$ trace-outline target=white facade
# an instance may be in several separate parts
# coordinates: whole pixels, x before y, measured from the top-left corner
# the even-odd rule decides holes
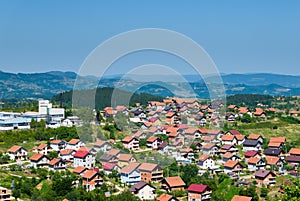
[[[145,185],[142,189],[140,189],[136,195],[138,197],[140,198],[138,199],[145,200],[154,200],[156,196],[155,192],[155,188],[154,188],[149,185]]]
[[[92,154],[88,154],[87,156],[83,158],[75,157],[74,156],[73,166],[75,167],[82,166],[87,168],[91,168],[95,166],[95,158]]]

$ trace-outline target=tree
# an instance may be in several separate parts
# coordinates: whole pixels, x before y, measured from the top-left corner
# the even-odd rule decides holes
[[[293,180],[293,185],[284,185],[283,190],[284,188],[284,195],[281,201],[295,201],[299,200],[300,194],[300,184],[299,180],[295,180],[294,182]]]
[[[147,140],[145,139],[140,139],[139,142],[139,146],[141,147],[145,147],[147,144]]]
[[[49,152],[48,155],[50,159],[57,158],[58,156],[58,152],[56,151],[51,151],[53,152]]]
[[[198,173],[199,170],[197,165],[193,164],[188,164],[186,165],[181,168],[181,172],[183,173],[182,176],[183,181],[185,182],[188,187],[192,182],[192,179],[196,177],[197,177]]]

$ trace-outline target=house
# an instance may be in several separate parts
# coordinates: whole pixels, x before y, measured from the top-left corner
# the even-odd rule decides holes
[[[77,150],[81,147],[86,145],[84,143],[79,140],[81,139],[72,139],[67,143],[66,148],[69,149]]]
[[[118,165],[119,164],[106,162],[104,164],[103,162],[102,168],[105,174],[107,174],[107,175],[112,173],[113,169],[114,170],[119,172],[120,168]]]
[[[238,156],[234,153],[225,153],[222,157],[222,159],[224,163],[228,161],[229,160],[235,161],[236,160],[240,160],[240,157]]]
[[[191,161],[192,160],[194,160],[194,153],[193,149],[189,148],[182,148],[180,149],[179,149],[177,153],[177,157],[180,157],[178,158],[182,157]]]
[[[216,154],[218,151],[218,146],[217,148],[216,144],[212,143],[208,143],[204,145],[203,146],[202,148],[203,154],[210,155],[216,155]]]
[[[260,186],[264,185],[268,186],[270,185],[272,185],[270,186],[275,185],[276,182],[275,177],[276,179],[275,175],[276,176],[273,172],[266,170],[261,169],[257,171],[254,176],[255,176],[256,182],[257,180],[257,185]]]
[[[238,136],[236,135],[241,135],[241,133],[237,130],[228,130],[230,131],[226,132],[226,135],[233,135]]]
[[[30,166],[34,168],[43,167],[48,167],[49,160],[48,156],[38,153],[35,153],[34,155],[30,157]]]
[[[58,151],[62,149],[65,149],[65,142],[60,140],[52,140],[50,143],[50,147],[51,147],[53,151]]]
[[[267,150],[266,148],[265,155],[268,156],[275,156],[284,158],[283,157],[283,152],[281,148],[268,148]]]
[[[91,191],[97,188],[100,188],[103,182],[103,180],[99,173],[97,171],[91,170],[86,170],[84,174],[80,177],[82,177],[82,184],[84,188],[88,191]]]
[[[248,165],[248,170],[253,172],[259,170],[259,169],[263,169],[266,164],[261,158],[253,157],[251,159],[250,157],[247,161]]]
[[[139,170],[138,171],[138,166],[140,166],[140,164],[135,162],[134,163],[130,163],[130,164],[124,167],[120,170],[121,178],[121,182],[126,184],[127,185],[133,185],[141,181],[141,174]]]
[[[184,190],[186,184],[184,182],[181,178],[182,177],[176,176],[172,177],[167,177],[164,179],[163,179],[161,183],[162,183],[162,188],[170,192],[174,190]]]
[[[239,108],[235,105],[229,105],[227,108],[231,110],[237,110]]]
[[[300,148],[291,148],[289,152],[290,155],[296,155],[300,156]]]
[[[244,155],[246,159],[247,158],[256,157],[261,157],[261,155],[259,151],[251,150],[247,150],[249,151],[246,151]]]
[[[235,136],[237,140],[237,144],[240,145],[242,145],[244,142],[246,138],[244,135],[237,135]]]
[[[122,141],[124,148],[131,150],[138,150],[139,148],[139,142],[138,138],[130,136],[126,136]]]
[[[87,168],[91,168],[95,166],[95,156],[87,151],[82,151],[78,150],[73,156],[74,157],[73,164],[74,167],[81,166],[83,166]]]
[[[240,107],[238,110],[239,115],[242,116],[246,114],[252,115],[249,109],[245,107]]]
[[[176,112],[170,111],[165,115],[166,117],[166,122],[170,124],[175,124],[173,123],[177,122],[178,119],[176,118],[178,117]]]
[[[48,152],[52,151],[51,147],[47,147],[49,146],[46,144],[40,144],[39,146],[35,146],[33,149],[33,152],[42,154],[47,155],[48,153]]]
[[[188,201],[206,201],[210,200],[212,191],[207,185],[199,184],[192,184],[188,187],[187,192],[188,190]]]
[[[266,116],[266,114],[262,108],[255,108],[254,116],[256,117],[265,118]]]
[[[233,153],[239,152],[238,151],[237,147],[236,149],[234,145],[230,144],[224,144],[221,148],[222,149],[218,152],[221,154],[226,153],[228,152]]]
[[[205,155],[201,156],[198,160],[198,164],[200,168],[205,169],[213,169],[215,166],[215,162],[212,158],[212,157],[208,155]]]
[[[118,159],[118,165],[121,167],[127,166],[128,164],[133,162],[137,162],[137,161],[133,155],[131,154],[119,154]]]
[[[237,172],[237,173],[241,172],[243,168],[241,164],[237,161],[228,160],[228,161],[223,164],[224,168],[224,173],[227,174],[233,172]]]
[[[50,162],[49,160],[48,166],[49,170],[56,171],[65,170],[66,168],[66,164],[62,159],[58,158],[56,158],[52,159]]]
[[[13,200],[11,196],[12,196],[12,192],[11,190],[6,188],[0,187],[0,201],[9,201]]]
[[[98,140],[94,143],[94,146],[93,146],[96,151],[98,152],[100,151],[105,152],[109,151],[112,147],[112,146],[108,141]]]
[[[213,136],[215,140],[216,139],[221,139],[221,137],[223,134],[224,133],[220,130],[215,129],[211,129],[210,131],[209,129],[207,135],[209,136]]]
[[[117,149],[112,149],[108,151],[107,154],[117,157],[119,157],[119,156],[121,152],[121,151]]]
[[[286,162],[290,164],[299,165],[300,163],[300,156],[295,155],[291,155],[289,156],[288,156],[285,158]]]
[[[146,132],[142,131],[138,131],[134,134],[134,138],[135,137],[139,139],[145,139],[147,135],[146,136]]]
[[[76,168],[72,170],[72,172],[78,175],[83,175],[87,169],[86,167],[81,166],[77,166]]]
[[[243,150],[245,151],[252,150],[257,151],[261,150],[261,147],[262,145],[259,140],[256,140],[248,139],[244,141],[243,144]]]
[[[282,145],[286,143],[286,138],[284,137],[273,137],[271,138],[270,139],[270,143],[277,143],[282,144]]]
[[[73,155],[77,152],[76,151],[72,149],[62,149],[64,150],[60,150],[58,156],[60,158],[65,161],[73,161],[74,157]]]
[[[250,134],[247,139],[254,140],[258,140],[262,145],[264,140],[263,137],[260,135],[254,134]]]
[[[230,122],[235,121],[236,115],[233,113],[229,112],[225,114],[225,120],[230,121]]]
[[[267,156],[265,157],[266,161],[266,166],[267,168],[271,168],[272,166],[281,167],[282,167],[283,163],[281,159],[278,157],[271,156]]]
[[[141,181],[137,183],[130,188],[130,192],[131,192],[140,199],[143,200],[154,200],[156,196],[155,190],[157,189],[147,183],[143,181]]]
[[[28,156],[28,152],[24,147],[15,145],[11,147],[8,151],[8,153],[10,160],[26,160]]]
[[[203,145],[209,143],[213,142],[215,138],[212,136],[204,136],[201,138],[202,142]]]
[[[161,194],[157,199],[157,201],[180,201],[178,199],[170,195],[166,194]]]
[[[231,201],[253,201],[253,198],[251,197],[246,196],[234,195],[234,196]]]
[[[157,150],[159,145],[162,143],[162,140],[159,138],[155,136],[152,136],[148,138],[147,141],[147,148],[151,148],[153,150]]]
[[[236,136],[232,135],[223,135],[221,139],[222,140],[221,143],[224,144],[228,144],[233,145],[237,144],[237,141]]]
[[[158,182],[162,180],[163,178],[163,170],[158,164],[148,163],[142,163],[138,168],[141,174],[141,180],[147,182]]]
[[[201,137],[201,134],[198,128],[189,128],[185,130],[185,137],[188,138],[197,139]]]

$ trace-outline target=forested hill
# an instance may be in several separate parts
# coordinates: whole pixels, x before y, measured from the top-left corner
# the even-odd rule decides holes
[[[269,95],[251,94],[239,94],[235,95],[232,95],[227,97],[227,104],[242,105],[246,105],[250,107],[255,107],[259,103],[266,105],[271,105],[271,103],[274,98],[274,97]]]
[[[95,98],[95,105],[97,110],[102,109],[109,106],[112,106],[112,104],[121,105],[128,105],[127,98],[130,100],[129,105],[133,105],[136,103],[141,103],[142,105],[146,105],[148,101],[162,101],[164,97],[158,96],[157,96],[145,93],[134,93],[123,90],[105,87],[106,88],[97,88]],[[61,97],[63,107],[69,108],[72,107],[72,99],[73,91],[67,91],[69,92],[64,92],[61,96],[58,94],[52,98],[52,101],[57,104],[59,103]],[[84,100],[94,94],[94,90],[80,90],[80,91],[75,92],[80,94],[79,98],[82,99],[78,102],[85,104],[79,106],[89,106],[87,102]],[[116,100],[112,102],[112,95],[113,93]]]

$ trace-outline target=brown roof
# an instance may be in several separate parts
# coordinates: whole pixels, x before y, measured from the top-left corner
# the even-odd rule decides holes
[[[231,201],[252,201],[252,197],[245,196],[235,195],[232,199]]]
[[[252,139],[256,140],[260,138],[261,136],[262,135],[250,134],[248,137],[248,139]]]
[[[213,143],[209,143],[205,144],[202,148],[203,149],[210,149],[214,147],[216,145]]]
[[[60,150],[60,154],[63,155],[69,155],[73,152],[75,151],[72,149],[63,149],[65,150]]]
[[[54,165],[58,163],[61,159],[55,158],[51,160],[48,164],[50,165]]]
[[[267,156],[265,157],[266,159],[266,164],[269,165],[276,165],[280,159],[278,158],[280,157],[272,156]]]
[[[143,163],[137,168],[141,171],[151,172],[153,171],[160,166],[157,165],[159,164],[147,163]]]
[[[223,158],[227,159],[232,157],[234,154],[235,153],[227,153],[223,155]]]
[[[38,150],[42,150],[48,146],[47,144],[40,144],[37,148]]]
[[[286,142],[286,138],[284,137],[272,137],[274,138],[270,138],[270,144],[271,142],[274,143],[285,143]]]
[[[235,136],[239,142],[240,141],[241,141],[245,139],[245,136],[243,135],[235,135]]]
[[[164,179],[168,184],[171,188],[172,187],[185,186],[185,184],[183,180],[180,178],[182,177],[176,176],[172,177],[168,177]]]
[[[248,159],[247,162],[249,164],[257,164],[261,159],[256,157],[252,157]]]
[[[132,154],[120,154],[118,158],[119,161],[125,161],[129,162],[130,160],[133,156]]]
[[[120,172],[121,173],[128,174],[137,169],[140,164],[140,163],[139,163],[134,162],[130,163],[126,166],[121,169]]]
[[[73,139],[69,141],[68,144],[73,145],[74,145],[80,142],[80,140],[78,139]]]
[[[236,137],[233,135],[223,135],[222,137],[222,141],[233,141]]]
[[[268,147],[280,147],[282,143],[276,142],[270,142],[268,145]]]
[[[300,155],[300,148],[291,148],[289,152],[290,155]]]
[[[53,140],[49,143],[54,144],[58,144],[62,141],[60,140]]]
[[[193,134],[198,131],[199,131],[198,128],[189,128],[185,130],[185,134]]]
[[[157,137],[153,136],[152,136],[148,138],[147,141],[148,142],[152,143],[153,142],[158,139]]]
[[[30,157],[30,160],[35,161],[39,161],[41,158],[46,157],[48,157],[46,155],[38,153],[35,153],[34,155]]]
[[[13,146],[7,151],[13,153],[18,151],[18,150],[22,148],[22,146],[13,145],[15,146]]]
[[[228,161],[224,163],[224,167],[234,168],[235,166],[239,164],[239,162],[237,161],[228,160]]]
[[[120,153],[120,150],[114,149],[112,149],[108,151],[107,154],[111,155],[116,156]]]
[[[156,199],[159,201],[171,201],[169,200],[173,197],[170,195],[166,194],[162,194]]]
[[[173,112],[168,112],[166,115],[167,118],[169,118],[175,115],[177,113]]]
[[[209,133],[208,132],[208,129],[204,128],[199,128],[200,133],[205,134]]]
[[[75,173],[79,174],[86,170],[88,168],[86,168],[82,166],[78,166],[72,171]]]
[[[214,140],[214,137],[212,136],[204,136],[200,139],[203,141],[210,141]]]
[[[94,146],[96,146],[100,147],[106,143],[107,143],[107,141],[99,140],[97,140],[94,144]]]
[[[90,179],[94,177],[94,176],[98,174],[99,173],[93,170],[87,170],[82,176],[82,178]]]
[[[121,142],[125,142],[128,143],[130,142],[135,138],[131,136],[127,136],[121,140],[123,141]]]
[[[201,156],[198,160],[202,162],[206,161],[207,159],[212,158],[208,155],[205,155]]]

